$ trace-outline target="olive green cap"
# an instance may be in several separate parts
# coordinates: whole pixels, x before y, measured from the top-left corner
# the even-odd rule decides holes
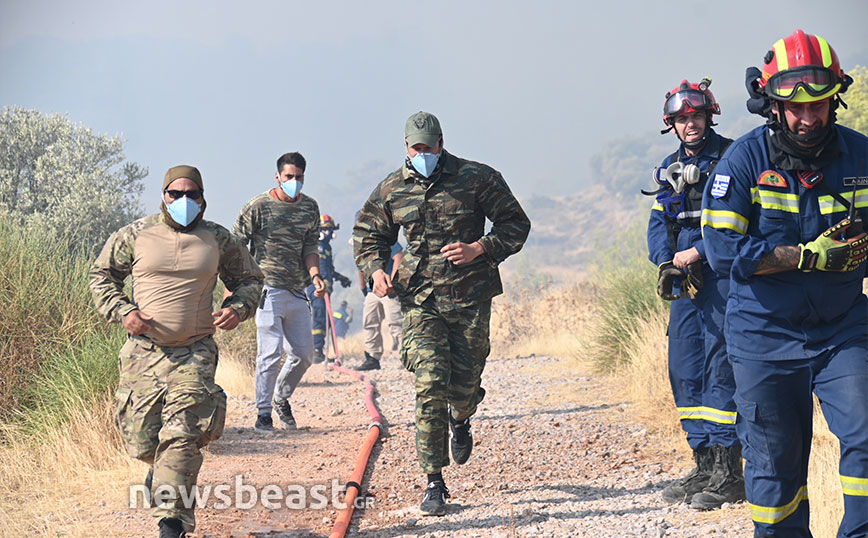
[[[442,132],[439,120],[432,114],[426,112],[420,111],[409,117],[405,126],[405,136],[408,146],[412,146],[419,143],[432,147],[436,146],[442,134]]]

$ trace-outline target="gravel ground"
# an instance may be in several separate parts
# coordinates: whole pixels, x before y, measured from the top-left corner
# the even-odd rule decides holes
[[[463,466],[452,465],[443,471],[451,496],[445,517],[422,517],[417,510],[426,483],[416,461],[413,422],[413,377],[393,359],[383,360],[384,369],[370,374],[378,389],[377,402],[388,424],[373,454],[362,487],[370,506],[356,511],[348,536],[371,537],[439,536],[460,537],[749,537],[754,532],[744,503],[713,512],[698,512],[681,505],[666,505],[661,498],[661,490],[693,464],[630,419],[630,406],[613,398],[611,384],[571,371],[564,360],[550,357],[490,358],[482,382],[488,393],[471,425],[475,443],[472,458]],[[369,422],[362,400],[362,384],[317,364],[310,369],[292,402],[300,430],[260,434],[252,429],[256,409],[249,396],[230,397],[230,415],[224,437],[209,447],[200,477],[200,485],[236,484],[239,476],[244,483],[262,487],[268,484],[303,487],[308,501],[293,504],[301,509],[270,508],[258,504],[250,509],[218,509],[212,502],[196,512],[199,524],[195,537],[327,537],[339,511],[330,506],[311,505],[313,489],[347,482]],[[122,508],[98,517],[115,529],[111,536],[157,536],[146,511]],[[350,358],[344,361],[352,366],[362,361]]]

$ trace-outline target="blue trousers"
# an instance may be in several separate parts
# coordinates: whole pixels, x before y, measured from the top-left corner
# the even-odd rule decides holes
[[[728,279],[706,278],[706,282],[695,299],[684,298],[671,302],[668,336],[669,346],[669,377],[681,424],[687,435],[688,444],[693,450],[718,445],[729,447],[738,444],[736,429],[736,408],[733,398],[735,387],[731,366],[728,359],[723,331],[723,325],[728,288]]]
[[[305,289],[306,294],[311,305],[312,321],[312,332],[314,344],[314,348],[320,350],[324,349],[327,334],[326,317],[326,307],[324,298],[318,298],[314,296],[315,287],[312,284]]]
[[[812,393],[816,394],[829,427],[839,440],[841,454],[839,472],[843,488],[845,513],[837,534],[839,538],[865,537],[868,533],[868,341],[849,342],[812,359],[777,361],[747,360],[731,356],[737,389],[735,396],[739,415],[738,430],[745,460],[746,492],[757,536],[810,537],[807,477],[812,435],[813,402]]]

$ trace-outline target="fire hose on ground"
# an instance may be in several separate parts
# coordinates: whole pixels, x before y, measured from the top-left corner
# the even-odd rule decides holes
[[[335,362],[328,367],[338,372],[352,376],[365,384],[365,404],[371,418],[371,422],[368,431],[356,460],[352,474],[347,484],[345,499],[346,506],[337,518],[330,534],[330,538],[343,538],[347,532],[354,512],[355,502],[361,491],[361,486],[366,468],[373,448],[379,438],[382,427],[382,417],[374,403],[374,386],[366,376],[358,372],[342,366],[332,314],[330,297],[327,292],[324,297],[326,305],[327,325],[330,330],[331,337],[335,354]]]

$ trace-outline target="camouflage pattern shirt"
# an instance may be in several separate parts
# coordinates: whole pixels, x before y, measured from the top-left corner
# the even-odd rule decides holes
[[[138,309],[155,319],[148,322],[153,328],[144,335],[159,346],[175,347],[188,346],[215,332],[213,321],[213,295],[218,275],[232,295],[224,301],[222,307],[232,307],[243,321],[253,313],[260,297],[263,276],[245,246],[225,228],[204,219],[191,230],[183,232],[172,228],[166,223],[164,214],[156,214],[138,220],[120,229],[110,236],[90,270],[90,286],[98,311],[110,321],[121,322],[128,313]],[[132,298],[124,292],[124,280],[132,275]]]
[[[393,286],[403,303],[421,305],[430,295],[459,307],[475,305],[503,292],[497,264],[521,249],[530,231],[530,221],[499,172],[486,165],[456,157],[443,150],[437,167],[430,178],[425,178],[406,164],[385,178],[374,190],[360,213],[353,230],[354,251],[356,264],[368,280],[377,269],[385,269],[390,257],[391,247],[398,239],[399,229],[403,227],[407,243],[402,261],[393,280]],[[468,264],[454,265],[439,253],[442,246],[459,241],[469,244],[479,240],[486,252]],[[484,234],[486,218],[494,224],[488,234]]]
[[[265,275],[265,285],[292,291],[303,291],[311,282],[304,260],[309,254],[317,254],[320,226],[320,216],[317,201],[303,193],[296,202],[285,202],[274,197],[268,191],[252,199],[244,205],[238,218],[233,227],[233,233],[250,246],[251,253]]]

